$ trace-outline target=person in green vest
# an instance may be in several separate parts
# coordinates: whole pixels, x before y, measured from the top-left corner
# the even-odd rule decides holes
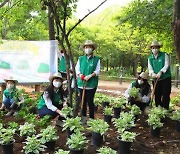
[[[151,92],[151,87],[148,81],[148,74],[146,72],[142,72],[142,74],[141,72],[137,79],[130,84],[128,88],[125,92],[124,94],[126,98],[127,98],[129,103],[132,105],[134,104],[138,106],[141,110],[142,111],[144,111],[146,106],[148,106],[150,102]],[[135,98],[130,96],[130,93],[133,87],[138,88],[139,90],[138,96],[136,97]]]
[[[152,54],[148,59],[148,64],[149,74],[153,79],[153,86],[157,82],[155,89],[155,102],[156,106],[160,105],[162,107],[169,109],[170,96],[171,90],[171,76],[170,65],[169,56],[164,52],[160,51],[161,46],[157,41],[153,41],[150,47],[152,52]]]
[[[94,97],[98,84],[98,77],[100,73],[100,59],[99,57],[94,55],[94,51],[97,47],[97,45],[90,40],[87,40],[82,46],[83,49],[85,54],[78,59],[75,69],[76,69],[76,73],[78,78],[77,80],[78,87],[80,94],[81,99],[84,99],[81,110],[82,120],[83,124],[85,124],[87,119],[87,103],[89,107],[89,117],[93,119],[94,119]],[[85,91],[85,93],[84,98],[82,98],[83,88]]]
[[[7,78],[9,79],[4,79],[4,80],[6,83],[6,87],[7,87],[3,92],[3,98],[2,105],[0,109],[0,110],[4,110],[4,109],[8,111],[9,112],[5,115],[8,116],[9,116],[13,114],[16,115],[18,111],[19,111],[21,107],[24,102],[24,98],[22,93],[16,88],[16,86],[18,82],[17,80],[12,77]]]
[[[37,106],[38,110],[38,114],[40,118],[45,117],[43,116],[48,115],[52,117],[52,119],[53,119],[58,116],[59,116],[58,120],[56,122],[57,125],[62,126],[62,121],[64,118],[62,112],[61,114],[61,110],[66,104],[66,103],[64,95],[64,91],[62,87],[62,81],[63,81],[62,77],[60,73],[55,73],[55,74],[50,76],[49,79],[50,83],[46,90],[45,90],[40,98],[40,99]]]

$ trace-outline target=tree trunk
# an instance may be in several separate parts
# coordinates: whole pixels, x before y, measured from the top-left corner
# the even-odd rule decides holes
[[[137,74],[137,66],[138,62],[137,59],[138,58],[134,59],[133,64],[133,75],[136,76]]]
[[[174,12],[173,27],[174,43],[176,51],[177,58],[180,64],[180,0],[175,0],[174,5]]]
[[[52,7],[50,6],[48,6],[48,17],[49,31],[49,40],[55,40],[55,36],[54,25],[54,18],[52,12]]]

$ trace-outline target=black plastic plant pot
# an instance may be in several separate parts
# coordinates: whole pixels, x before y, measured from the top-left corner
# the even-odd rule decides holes
[[[119,145],[119,150],[120,154],[130,154],[131,152],[130,148],[131,146],[131,142],[126,142],[121,140],[121,137],[118,137]]]
[[[94,132],[92,132],[92,142],[95,147],[100,147],[103,141],[103,137],[100,133]]]
[[[107,106],[109,106],[110,103],[108,102],[102,102],[103,109],[104,108]]]
[[[48,141],[50,142],[46,142],[45,145],[50,151],[54,151],[55,147],[55,145],[56,141]]]
[[[120,116],[121,108],[113,108],[114,112],[114,118],[119,118]]]
[[[1,145],[3,154],[14,154],[13,149],[13,143],[9,143],[11,144],[7,144]]]
[[[180,132],[180,121],[175,121],[175,130],[178,132]]]
[[[84,153],[84,149],[79,150],[75,149],[70,149],[70,154],[83,154]]]
[[[104,115],[104,121],[108,123],[108,124],[112,124],[111,123],[112,116],[110,115]]]
[[[153,129],[153,127],[151,127],[151,136],[154,137],[159,138],[160,136],[160,132],[161,128],[160,127]]]

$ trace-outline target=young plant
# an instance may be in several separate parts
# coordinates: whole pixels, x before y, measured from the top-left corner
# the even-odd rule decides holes
[[[180,121],[180,109],[177,110],[172,112],[172,115],[170,117],[171,119],[176,121]]]
[[[104,115],[108,115],[112,116],[113,112],[112,108],[107,106],[104,108]]]
[[[127,131],[124,131],[124,132],[120,134],[121,138],[122,141],[127,142],[132,142],[136,139],[134,138],[138,135],[136,133]]]
[[[45,151],[46,146],[42,144],[40,139],[38,139],[38,137],[34,135],[31,137],[28,136],[25,142],[24,141],[25,145],[23,148],[25,153],[26,154],[33,153],[34,154],[38,154],[44,151]]]
[[[141,112],[140,108],[136,105],[135,104],[130,107],[131,111],[130,111],[132,114],[136,116],[137,115],[141,114]]]
[[[8,125],[8,129],[14,129],[12,130],[17,131],[19,126],[19,124],[15,122],[10,122]]]
[[[87,129],[93,132],[100,133],[102,135],[104,135],[106,131],[107,131],[109,127],[108,123],[104,121],[101,119],[89,119],[91,120],[87,121],[88,128]]]
[[[15,130],[13,129],[9,129],[1,128],[0,133],[0,143],[1,145],[5,145],[13,143],[15,141],[13,135],[15,134]]]
[[[4,122],[3,121],[4,112],[2,111],[0,111],[0,122]]]
[[[59,137],[57,134],[57,130],[56,130],[55,126],[48,126],[47,128],[43,129],[39,132],[42,132],[36,136],[40,137],[42,143],[44,144],[51,141],[56,141]]]
[[[73,108],[70,107],[66,105],[61,111],[61,112],[64,116],[66,119],[68,117],[72,117],[73,115]]]
[[[20,136],[24,136],[25,137],[34,135],[36,133],[35,126],[36,125],[32,124],[26,122],[24,125],[20,125],[19,129],[20,131]]]
[[[132,87],[129,93],[129,96],[135,98],[137,98],[139,95],[139,89],[140,88]]]
[[[101,148],[97,150],[98,154],[117,154],[117,152],[109,147],[105,146],[103,147],[101,147]]]
[[[48,115],[43,116],[42,118],[38,119],[38,122],[36,119],[36,123],[38,127],[43,128],[47,127],[49,125],[51,117]]]
[[[147,115],[149,116],[147,120],[147,121],[150,126],[152,126],[153,129],[155,129],[163,126],[163,122],[162,124],[161,119],[158,115],[154,114],[149,114],[151,115]]]
[[[80,117],[73,118],[69,118],[67,117],[64,121],[63,119],[64,124],[63,122],[63,130],[62,128],[63,131],[67,129],[68,128],[71,130],[69,131],[73,131],[77,129],[81,131],[82,130],[84,130],[84,127],[82,126],[81,119]]]
[[[154,114],[158,116],[160,118],[165,118],[168,114],[168,110],[160,106],[156,107],[155,107],[151,109],[149,113],[150,115]]]
[[[66,150],[59,149],[59,150],[54,153],[57,154],[69,154],[69,151],[64,151]]]
[[[74,132],[70,137],[71,138],[68,138],[66,145],[69,145],[67,146],[71,149],[81,150],[86,148],[86,143],[87,145],[88,141],[84,135],[85,134],[79,131],[80,130],[75,130],[75,134]]]
[[[113,108],[124,108],[124,106],[122,105],[126,104],[126,100],[125,97],[122,97],[118,98],[114,98],[112,101],[114,102],[112,104]]]

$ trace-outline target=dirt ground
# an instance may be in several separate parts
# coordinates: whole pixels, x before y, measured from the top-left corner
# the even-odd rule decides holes
[[[136,140],[132,143],[131,150],[131,154],[179,154],[180,152],[180,132],[175,131],[175,122],[169,119],[165,119],[163,128],[161,130],[160,136],[159,138],[155,138],[151,136],[150,132],[150,128],[147,123],[146,121],[147,119],[147,115],[143,114],[141,114],[138,118],[136,125],[137,126],[132,129],[133,132],[137,132],[139,134],[136,138]],[[117,97],[123,94],[125,90],[129,86],[129,82],[123,82],[121,86],[118,82],[108,81],[100,81],[99,84],[98,91],[101,92]],[[117,135],[118,137],[117,131],[111,123],[110,128],[106,134],[105,133],[104,140],[102,146],[108,146],[117,151],[118,153],[118,142]],[[62,128],[57,126],[59,138],[56,143],[55,148],[55,149],[59,149],[60,148],[66,150],[68,150],[68,148],[65,143],[66,143],[66,132],[62,132]],[[97,149],[92,145],[91,144],[91,133],[87,130],[86,129],[85,134],[88,140],[89,140],[87,148],[84,152],[84,154],[95,154]],[[22,148],[23,148],[24,143],[22,143],[22,139],[17,135],[16,137],[16,141],[14,145],[14,154],[23,154]],[[103,108],[101,107],[100,106],[95,114],[95,118],[102,118],[103,120]],[[22,120],[18,121],[15,117],[8,117],[3,119],[6,122],[12,121],[16,121],[21,124],[24,122]],[[175,88],[172,88],[172,92],[171,96],[175,96],[179,90]],[[35,90],[30,87],[25,87],[26,90],[30,95],[33,90]],[[53,154],[54,152],[55,151],[51,152],[47,150],[43,153],[49,154]],[[0,148],[0,153],[1,151],[1,146]]]

